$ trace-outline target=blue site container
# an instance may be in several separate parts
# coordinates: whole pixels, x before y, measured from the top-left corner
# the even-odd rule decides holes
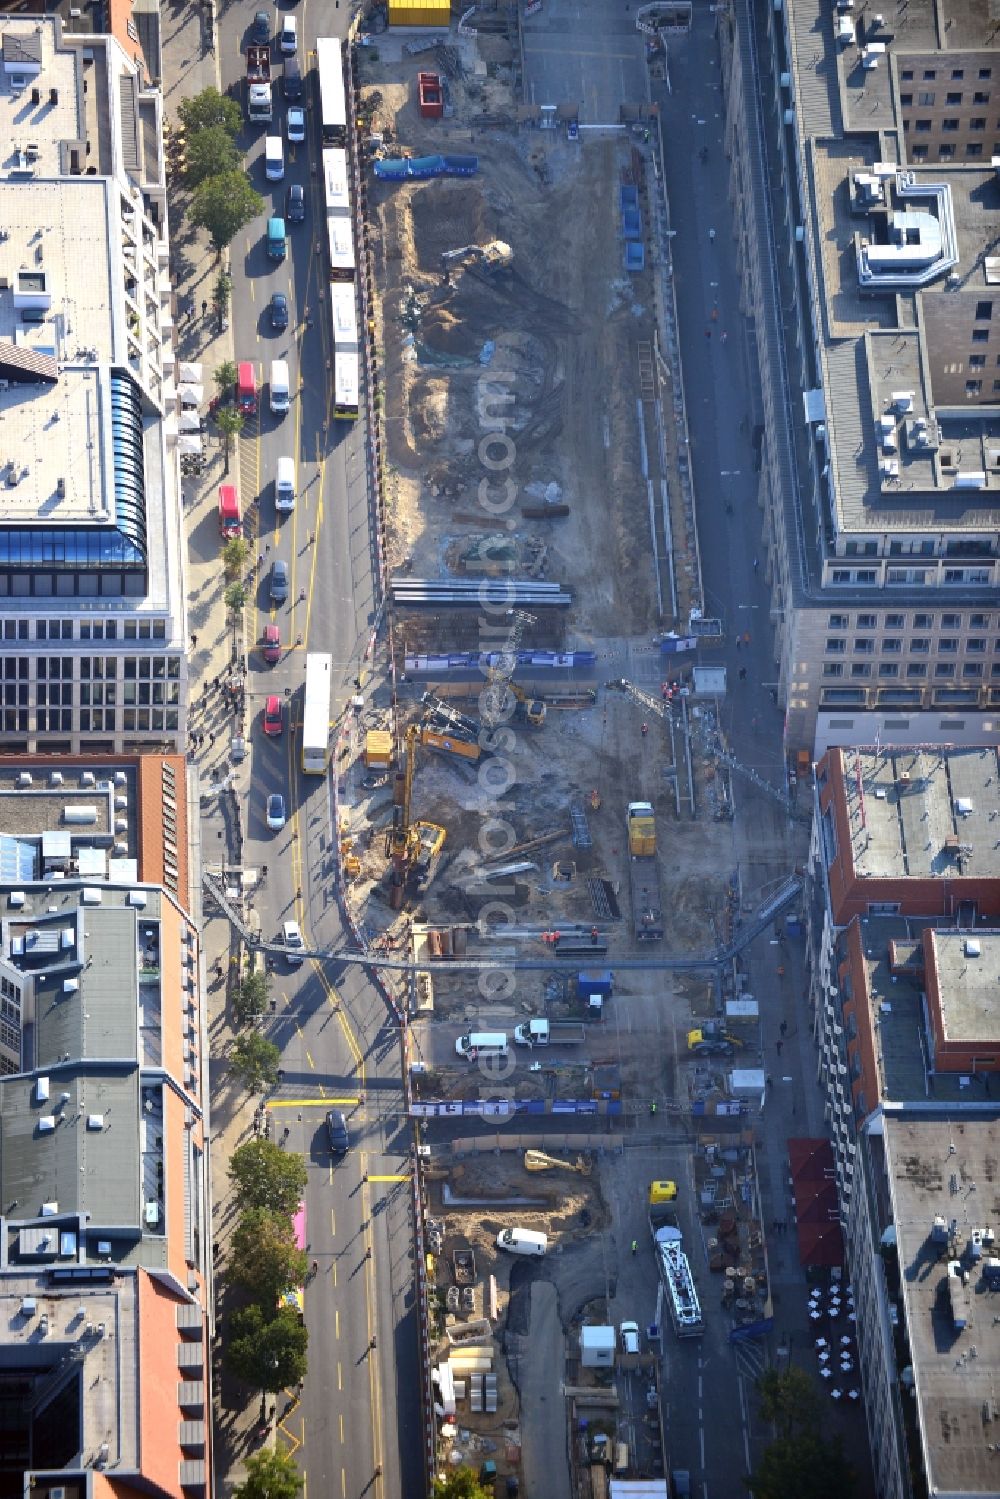
[[[627,208],[622,211],[622,223],[625,240],[637,240],[642,238],[642,221],[641,214],[637,208]]]
[[[600,995],[609,998],[613,991],[613,970],[590,970],[579,972],[577,978],[577,989],[580,996]]]
[[[639,204],[638,188],[634,185],[621,185],[619,194],[620,210],[623,214],[626,209],[633,208],[638,210]]]
[[[637,272],[644,269],[644,248],[641,241],[628,240],[625,244],[625,254],[624,259],[625,269],[630,272]]]

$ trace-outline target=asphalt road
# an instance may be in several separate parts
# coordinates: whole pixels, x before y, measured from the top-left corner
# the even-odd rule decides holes
[[[275,116],[272,126],[247,128],[241,139],[248,169],[270,212],[283,213],[287,185],[301,182],[309,205],[306,223],[288,226],[289,253],[282,263],[266,258],[264,216],[234,240],[232,318],[236,359],[256,362],[260,385],[259,412],[241,434],[239,479],[245,516],[259,497],[253,553],[262,557],[249,648],[251,790],[246,822],[245,866],[269,868],[256,903],[265,936],[277,937],[284,919],[298,919],[307,945],[333,948],[344,942],[333,879],[335,839],[330,778],[301,775],[297,732],[307,649],[332,653],[334,660],[333,723],[349,697],[374,621],[371,527],[363,460],[364,424],[335,421],[327,362],[331,356],[314,58],[319,10],[304,0],[296,8],[308,127],[306,143],[285,146],[285,180],[264,181],[264,134],[286,132],[277,49],[273,53]],[[308,1495],[343,1499],[424,1494],[409,1196],[409,1134],[403,1113],[399,1047],[383,1001],[360,972],[343,973],[310,961],[297,970],[280,963],[273,979],[274,1012],[266,1026],[282,1048],[284,1076],[272,1105],[273,1137],[305,1155],[310,1168],[306,1196],[307,1251],[318,1267],[305,1288],[310,1370],[303,1389],[278,1398],[279,1440],[297,1455]],[[218,42],[224,87],[242,102],[243,50],[256,5],[223,9]],[[282,418],[269,413],[268,368],[275,357],[289,360],[292,409]],[[335,1103],[348,1115],[353,1143],[344,1160],[335,1162],[327,1145],[325,1111]],[[282,517],[274,509],[274,479],[278,458],[296,461],[295,510]],[[280,557],[290,566],[290,599],[278,609],[269,604],[267,579],[271,563]],[[286,711],[283,735],[267,739],[261,728],[267,695],[282,695]],[[278,665],[265,665],[258,645],[268,623],[279,624],[283,649]],[[280,833],[267,831],[265,803],[273,791],[285,797],[288,821]],[[267,307],[275,290],[289,298],[289,327],[273,330]],[[347,19],[331,10],[323,25],[342,33]]]

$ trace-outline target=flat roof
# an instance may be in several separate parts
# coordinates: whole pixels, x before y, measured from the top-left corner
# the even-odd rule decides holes
[[[40,17],[8,16],[0,18],[0,40],[6,52],[23,37],[38,54],[42,69],[33,76],[30,68],[25,69],[26,87],[14,90],[11,74],[0,68],[0,136],[7,144],[8,151],[38,152],[34,164],[41,175],[55,176],[61,169],[59,146],[61,142],[79,141],[84,133],[79,101],[79,72],[81,61],[78,52],[56,48],[54,27]],[[32,86],[38,87],[40,97],[37,103],[32,98]],[[5,220],[10,201],[5,193]],[[5,164],[9,171],[12,158],[7,154]]]
[[[999,870],[996,847],[1000,809],[1000,754],[995,747],[964,749],[852,749],[842,751],[844,792],[850,821],[854,869],[858,876],[875,878],[963,876],[997,878]]]
[[[882,1125],[916,1402],[928,1491],[933,1494],[996,1495],[998,1484],[994,1424],[983,1420],[983,1409],[994,1407],[1000,1356],[1000,1295],[987,1291],[979,1268],[967,1257],[974,1230],[1000,1227],[1000,1183],[997,1176],[997,1131],[995,1117],[916,1119],[886,1115]],[[970,1271],[965,1297],[969,1322],[962,1331],[956,1326],[948,1293],[948,1261],[959,1257]],[[956,1226],[950,1242],[939,1247],[930,1239],[936,1216]]]
[[[946,1041],[1000,1043],[1000,931],[944,932],[937,930],[931,936],[938,975],[941,1017]]]
[[[980,1073],[969,1077],[953,1072],[930,1072],[930,1041],[927,1033],[922,935],[925,929],[934,928],[935,936],[959,939],[960,933],[943,932],[938,923],[886,916],[865,918],[860,922],[879,1073],[879,1102],[887,1104],[977,1105],[981,1106],[990,1100],[989,1084]],[[1000,1009],[993,1021],[993,1034],[1000,1038]],[[894,951],[898,971],[893,972],[889,961]]]

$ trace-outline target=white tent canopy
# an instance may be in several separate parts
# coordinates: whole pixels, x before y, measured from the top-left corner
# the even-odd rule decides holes
[[[200,431],[201,425],[201,418],[196,410],[188,409],[184,409],[181,413],[178,419],[179,430],[183,432],[196,432]]]
[[[189,406],[196,406],[201,404],[204,396],[204,389],[200,384],[186,383],[179,386],[178,392],[182,405]]]
[[[178,451],[183,454],[200,454],[202,451],[202,445],[201,438],[195,435],[185,434],[180,437],[178,441]]]
[[[203,367],[201,363],[181,361],[179,365],[179,378],[182,383],[201,384],[203,375]]]

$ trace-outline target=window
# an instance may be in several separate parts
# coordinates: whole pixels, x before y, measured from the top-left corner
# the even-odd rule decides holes
[[[946,96],[946,104],[950,106],[961,106],[963,97],[962,92],[948,92]]]
[[[966,643],[968,652],[972,654],[984,654],[986,649],[986,642],[985,638],[978,637],[968,639]]]
[[[939,651],[943,654],[956,654],[958,647],[957,639],[948,637],[950,638],[942,638],[939,642]]]
[[[36,623],[36,639],[42,641],[73,640],[73,626],[71,620],[52,620],[38,619]]]
[[[872,557],[878,554],[878,543],[874,541],[857,542],[849,540],[845,545],[845,556],[850,557]]]
[[[915,128],[918,133],[930,133],[932,123],[930,119],[917,119],[915,122]]]
[[[926,663],[910,663],[907,667],[907,677],[911,679],[918,679],[925,678],[927,674],[927,667]]]
[[[955,674],[955,665],[951,662],[939,662],[935,667],[935,677],[941,679],[953,678]]]
[[[853,663],[851,669],[851,677],[857,679],[870,678],[872,673],[871,665],[866,663]]]
[[[902,641],[900,638],[892,637],[883,639],[882,649],[887,654],[899,654],[902,650]]]
[[[848,627],[849,619],[847,615],[843,614],[831,614],[828,618],[828,628],[832,630],[846,629]]]
[[[966,380],[965,387],[965,392],[966,396],[976,396],[982,393],[982,381],[977,379]]]
[[[826,650],[828,654],[844,654],[846,647],[846,640],[838,638],[828,638],[826,641]]]
[[[979,68],[978,75],[979,80],[983,81],[991,79],[992,73],[992,69],[988,67]]]
[[[976,321],[990,321],[992,314],[993,304],[991,300],[983,300],[977,302],[975,316]]]
[[[877,628],[877,616],[873,613],[863,613],[858,615],[857,624],[858,629],[872,629]]]
[[[978,142],[966,142],[965,147],[966,155],[970,157],[977,157],[982,155],[982,144]]]
[[[969,356],[969,364],[971,369],[981,369],[985,367],[986,363],[986,356],[973,354]]]
[[[912,81],[914,78],[914,69],[903,69],[901,72],[901,81]]]
[[[922,78],[926,81],[934,81],[936,78],[936,69],[923,69]]]
[[[901,106],[905,108],[911,106],[913,102],[913,93],[907,93],[905,94],[901,94],[900,98]]]
[[[980,662],[967,662],[963,664],[962,674],[965,679],[981,679],[983,675],[983,664]]]
[[[988,342],[989,338],[988,330],[974,329],[972,333],[972,341],[980,343]]]
[[[927,653],[929,650],[929,639],[925,637],[916,637],[911,640],[911,650],[915,653]]]
[[[879,665],[879,674],[880,678],[897,678],[899,674],[899,663],[882,661]]]
[[[923,161],[927,159],[928,153],[928,147],[923,144],[916,144],[912,146],[910,153],[915,161]]]
[[[893,629],[900,629],[905,627],[905,615],[897,613],[888,613],[885,620],[886,628]]]
[[[854,643],[854,648],[856,653],[869,655],[874,653],[874,640],[867,638],[857,638]]]
[[[957,132],[959,127],[959,120],[956,118],[945,118],[942,122],[942,128],[944,132]]]
[[[985,131],[986,127],[986,117],[976,117],[969,120],[969,129],[977,131]]]
[[[840,663],[826,663],[823,668],[823,674],[824,678],[839,678],[843,676],[843,665]]]
[[[972,629],[980,628],[984,629],[989,627],[991,617],[987,614],[974,612],[970,614],[969,625]]]
[[[939,148],[939,160],[953,160],[955,153],[955,146],[948,144],[942,144]]]
[[[962,625],[962,618],[960,614],[951,612],[944,612],[941,617],[941,627],[945,629],[960,629]]]
[[[915,613],[913,621],[914,628],[920,629],[924,629],[932,627],[932,616],[928,613]]]
[[[964,68],[953,68],[951,72],[951,79],[954,81],[961,81],[964,77]]]

